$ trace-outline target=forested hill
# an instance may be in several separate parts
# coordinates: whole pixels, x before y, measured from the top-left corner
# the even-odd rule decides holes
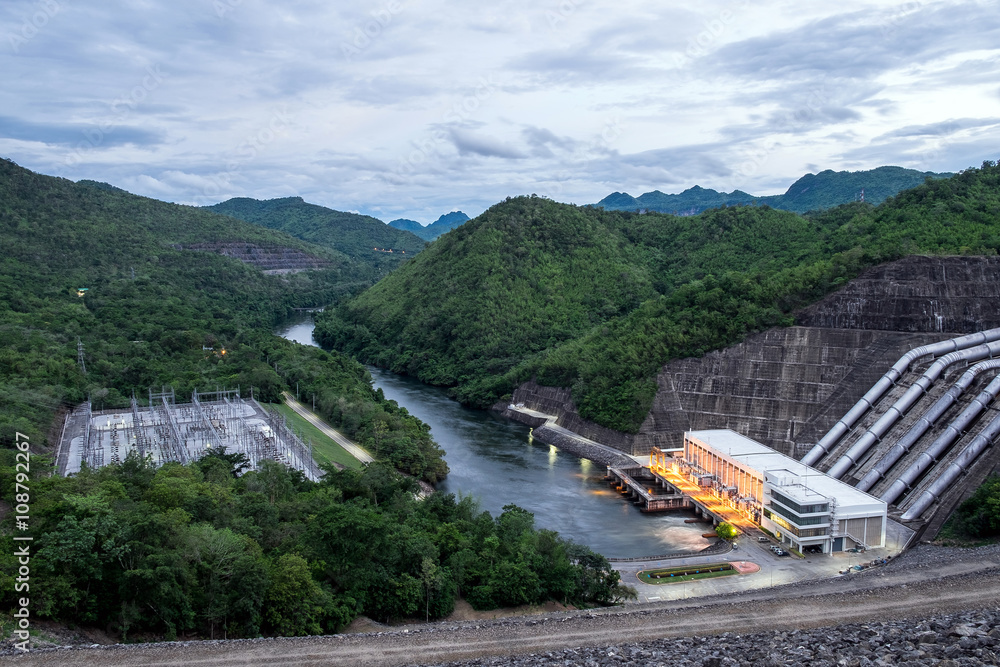
[[[524,356],[571,339],[609,317],[629,312],[655,293],[649,268],[621,230],[607,223],[614,216],[580,209],[542,199],[521,197],[503,202],[439,239],[416,257],[338,312],[339,318],[322,318],[317,329],[319,337],[380,365],[409,373],[433,384],[450,385],[478,382],[506,372]]]
[[[16,430],[28,435],[41,452],[57,413],[92,397],[95,409],[127,405],[133,391],[141,397],[151,386],[172,385],[179,396],[218,386],[256,388],[257,396],[270,401],[296,382],[317,395],[317,408],[359,440],[371,439],[378,423],[385,427],[383,453],[392,463],[433,482],[447,469],[425,426],[373,391],[364,368],[346,357],[292,344],[272,335],[271,328],[295,307],[324,306],[340,297],[345,282],[356,280],[353,262],[340,253],[301,241],[283,233],[197,208],[165,203],[120,191],[36,174],[0,159],[0,332],[0,446],[11,447]],[[289,260],[319,268],[285,275],[266,275],[263,271]],[[86,374],[77,362],[77,340],[83,344]],[[204,352],[203,347],[226,348],[226,357]]]
[[[429,248],[363,294],[320,319],[317,331],[320,340],[374,363],[416,376],[429,383],[456,387],[460,398],[476,405],[487,405],[512,387],[506,374],[529,358],[550,353],[601,324],[630,313],[646,301],[709,272],[772,270],[819,255],[815,224],[793,213],[753,207],[717,210],[693,219],[655,214],[642,216],[571,206],[536,197],[518,197],[499,204],[435,242]]]
[[[875,206],[854,202],[808,217],[767,207],[738,206],[682,217],[654,213],[642,215],[568,206],[532,196],[504,201],[434,244],[417,258],[358,297],[326,313],[317,330],[321,341],[372,362],[453,388],[457,398],[483,407],[509,393],[516,385],[535,376],[542,384],[571,387],[580,415],[612,428],[635,432],[647,414],[655,391],[655,374],[668,359],[699,354],[737,342],[750,332],[793,321],[793,310],[821,297],[869,265],[915,253],[996,253],[1000,245],[1000,169],[993,162],[946,179],[932,180]]]
[[[305,202],[300,196],[268,200],[259,200],[248,198],[236,198],[205,208],[272,229],[281,230],[297,238],[336,250],[355,260],[361,270],[378,277],[386,274],[408,258],[423,249],[425,241],[410,232],[392,227],[373,217],[331,209]]]
[[[619,192],[613,193],[596,204],[604,209],[634,211],[644,210],[686,215],[692,215],[711,208],[740,205],[767,205],[771,207],[801,213],[823,210],[858,200],[863,189],[865,201],[878,204],[904,190],[918,186],[928,178],[947,178],[953,174],[924,172],[892,166],[884,166],[872,170],[855,172],[826,170],[816,174],[808,174],[795,181],[783,195],[756,196],[739,190],[727,193],[695,186],[675,195],[654,191],[635,197]]]

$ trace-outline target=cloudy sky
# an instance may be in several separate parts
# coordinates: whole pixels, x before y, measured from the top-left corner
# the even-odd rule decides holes
[[[235,196],[266,198],[297,195],[332,208],[428,222],[453,209],[476,215],[503,197],[534,193],[573,203],[593,203],[613,192],[679,191],[693,185],[761,194],[780,193],[806,171],[867,169],[886,164],[936,171],[954,171],[1000,157],[1000,0],[892,2],[849,0],[834,3],[751,0],[688,2],[562,0],[469,2],[421,0],[3,0],[0,9],[0,155],[44,174],[106,181],[142,195],[189,204],[210,204]]]

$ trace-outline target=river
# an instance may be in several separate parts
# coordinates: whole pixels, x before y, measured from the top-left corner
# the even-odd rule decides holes
[[[495,516],[510,502],[534,513],[538,527],[556,530],[564,537],[584,544],[609,557],[630,557],[696,550],[707,546],[713,542],[700,536],[709,526],[683,523],[694,515],[689,513],[643,514],[603,482],[604,467],[533,439],[528,427],[490,412],[466,408],[446,396],[445,390],[369,366],[376,387],[431,427],[431,435],[444,450],[451,473],[437,488],[443,492],[477,496],[482,508]],[[277,331],[279,336],[313,346],[311,318],[306,317],[288,323]]]

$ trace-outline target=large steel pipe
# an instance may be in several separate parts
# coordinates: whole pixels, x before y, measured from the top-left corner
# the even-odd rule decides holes
[[[922,414],[910,429],[882,456],[855,487],[866,492],[874,486],[926,433],[970,386],[978,375],[984,372],[1000,368],[1000,360],[992,360],[977,364],[964,373],[956,383],[926,411]]]
[[[883,376],[807,454],[801,461],[807,465],[813,466],[854,427],[858,420],[872,408],[907,370],[913,362],[925,356],[936,357],[973,346],[1000,340],[1000,327],[928,345],[917,347],[903,355]]]
[[[861,459],[935,383],[947,368],[957,363],[975,361],[1000,354],[1000,342],[994,342],[950,353],[935,361],[914,383],[858,440],[831,468],[828,474],[838,480]]]
[[[917,458],[892,484],[883,494],[880,499],[889,504],[893,503],[929,468],[934,464],[971,425],[996,397],[1000,391],[1000,377],[993,380],[970,404],[960,415],[951,422],[926,451],[922,452]]]
[[[980,433],[976,436],[954,461],[948,466],[934,482],[901,517],[901,521],[910,521],[920,518],[927,508],[949,489],[985,449],[990,446],[1000,433],[1000,414]]]

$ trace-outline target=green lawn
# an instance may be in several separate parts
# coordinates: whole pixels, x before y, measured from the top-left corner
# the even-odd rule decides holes
[[[285,404],[273,404],[267,404],[269,409],[276,410],[285,416],[291,429],[302,437],[305,442],[313,442],[313,455],[318,463],[329,462],[337,463],[349,468],[360,469],[363,464],[305,419]]]
[[[734,568],[713,572],[703,572],[688,574],[678,574],[695,569],[709,569],[729,564],[717,563],[700,566],[688,566],[664,569],[645,570],[638,572],[637,576],[641,582],[654,585],[661,585],[703,579],[733,575],[740,573]],[[651,575],[668,575],[676,571],[678,575],[655,578]]]

